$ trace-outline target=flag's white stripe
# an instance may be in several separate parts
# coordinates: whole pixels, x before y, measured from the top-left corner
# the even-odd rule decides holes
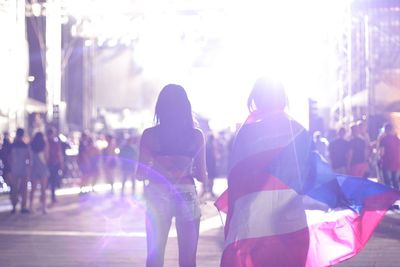
[[[334,209],[331,208],[326,204],[306,195],[303,198],[303,203],[306,210],[308,225],[312,225],[329,222],[333,222],[337,221],[341,218],[355,215],[355,212],[350,209],[344,209],[340,208]]]
[[[226,241],[226,246],[235,241],[250,238],[256,238],[289,233],[297,231],[312,225],[328,222],[334,222],[345,217],[350,218],[357,215],[351,209],[338,209],[332,210],[324,203],[310,197],[298,195],[293,189],[285,189],[283,190],[261,191],[245,195],[236,201],[232,217],[230,222],[228,235]]]
[[[261,191],[249,194],[239,198],[235,202],[233,213],[229,225],[229,231],[227,236],[225,245],[227,246],[233,242],[244,239],[262,237],[290,233],[307,227],[307,221],[301,196],[291,189],[283,189],[285,190]]]
[[[356,217],[359,215],[350,209],[336,209],[334,210],[323,211],[321,210],[306,210],[308,225],[314,225],[324,223],[335,222],[345,217],[349,218],[352,217]]]

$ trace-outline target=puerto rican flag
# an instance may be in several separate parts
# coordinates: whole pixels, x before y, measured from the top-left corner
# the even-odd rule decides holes
[[[238,132],[232,150],[228,178],[228,188],[215,203],[216,207],[227,214],[225,228],[225,245],[221,261],[222,267],[307,266],[330,266],[356,255],[365,245],[376,227],[387,211],[400,196],[400,193],[385,186],[362,178],[334,174],[330,168],[313,149],[312,141],[307,131],[298,123],[282,112],[267,116],[251,115],[247,121]]]

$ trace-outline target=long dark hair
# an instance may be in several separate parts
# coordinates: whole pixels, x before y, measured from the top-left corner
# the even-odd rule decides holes
[[[182,86],[175,84],[167,84],[161,91],[158,97],[155,109],[155,122],[163,128],[170,128],[178,130],[181,129],[191,129],[194,127],[194,123],[191,105],[185,90]]]
[[[182,86],[174,84],[167,84],[161,91],[158,97],[155,110],[155,119],[156,123],[159,128],[158,135],[159,133],[160,148],[163,153],[177,154],[188,153],[193,144],[193,136],[194,122],[191,105],[186,93]]]
[[[37,153],[43,151],[45,147],[45,143],[44,134],[41,132],[37,132],[34,136],[31,142],[31,148],[33,152]]]

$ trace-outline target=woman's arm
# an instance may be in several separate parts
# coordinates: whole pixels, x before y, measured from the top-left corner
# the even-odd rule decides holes
[[[193,169],[193,174],[195,178],[199,181],[203,183],[206,183],[208,179],[206,164],[205,145],[205,141],[204,136],[201,130],[197,129],[196,128],[195,138],[195,142],[197,146],[197,152],[195,158],[194,156]]]
[[[138,160],[135,177],[136,179],[141,181],[149,178],[148,175],[148,171],[152,164],[153,159],[152,154],[150,149],[150,145],[151,135],[149,129],[146,129],[143,133],[141,137],[139,148],[139,155]]]

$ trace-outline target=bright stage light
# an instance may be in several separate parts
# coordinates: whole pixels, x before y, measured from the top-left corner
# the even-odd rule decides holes
[[[261,75],[272,73],[282,78],[289,96],[290,112],[306,126],[308,122],[307,98],[311,97],[323,104],[324,100],[331,97],[329,89],[334,85],[337,62],[334,45],[339,33],[343,34],[346,13],[349,3],[345,0],[280,0],[257,0],[209,1],[197,9],[201,1],[136,1],[122,0],[115,4],[102,0],[93,1],[71,0],[70,11],[78,17],[96,24],[89,27],[91,34],[96,36],[98,44],[107,44],[107,40],[119,40],[128,43],[129,38],[133,41],[133,60],[142,70],[143,78],[163,84],[173,82],[182,84],[187,89],[193,103],[194,111],[212,120],[212,124],[220,128],[233,126],[238,122],[242,121],[248,112],[246,107],[247,97],[256,78]],[[133,2],[137,2],[136,8],[127,13]]]
[[[335,84],[336,59],[335,48],[337,35],[343,33],[347,4],[344,0],[334,1],[321,1],[317,0],[295,1],[240,1],[225,10],[224,17],[219,17],[212,23],[222,31],[218,33],[219,47],[207,51],[214,56],[209,65],[202,68],[194,68],[186,81],[193,97],[194,107],[198,107],[201,114],[212,119],[213,125],[228,126],[233,127],[237,122],[241,122],[248,112],[246,108],[247,97],[257,77],[266,74],[278,75],[285,85],[289,100],[289,113],[301,122],[304,126],[308,127],[308,98],[317,99],[322,106],[327,99],[331,98],[334,92],[331,87]]]

